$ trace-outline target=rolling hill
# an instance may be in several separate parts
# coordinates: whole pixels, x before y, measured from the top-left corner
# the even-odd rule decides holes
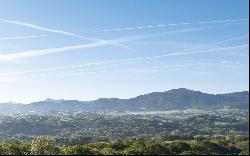
[[[134,98],[128,99],[106,98],[102,98],[92,101],[63,100],[58,100],[48,99],[44,101],[35,102],[30,104],[25,105],[21,104],[0,104],[1,113],[16,113],[33,112],[46,113],[55,111],[86,112],[109,112],[116,111],[120,112],[129,111],[160,111],[177,110],[196,109],[200,109],[209,110],[227,107],[229,108],[244,109],[249,109],[249,91],[231,93],[227,94],[211,94],[203,93],[199,91],[195,91],[183,88],[179,89],[175,89],[164,92],[156,92],[139,96]]]

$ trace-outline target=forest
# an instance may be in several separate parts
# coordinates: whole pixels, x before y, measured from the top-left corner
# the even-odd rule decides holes
[[[244,155],[249,154],[249,110],[223,109],[210,111],[192,110],[180,111],[158,112],[136,112],[118,113],[114,112],[110,113],[86,113],[60,112],[56,112],[49,114],[33,114],[31,113],[0,116],[0,155],[35,155],[40,154],[49,155],[53,154],[66,155],[109,155],[113,154],[120,155],[184,155],[190,154],[195,155]]]
[[[239,155],[249,155],[249,137],[235,137],[234,140],[220,139],[214,139],[209,141],[205,140],[174,141],[168,141],[162,138],[148,139],[117,140],[113,142],[109,140],[101,141],[85,144],[62,146],[58,146],[53,138],[46,136],[43,136],[35,138],[29,142],[25,143],[21,143],[20,141],[13,141],[5,143],[0,143],[0,154],[3,155],[58,155],[56,154],[65,155]]]

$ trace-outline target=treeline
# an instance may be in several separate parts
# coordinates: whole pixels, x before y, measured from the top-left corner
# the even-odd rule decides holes
[[[162,138],[146,139],[141,139],[141,138],[125,140],[109,141],[110,140],[94,142],[86,144],[71,145],[65,146],[60,146],[57,144],[55,139],[47,136],[39,136],[28,142],[13,141],[0,143],[0,155],[249,155],[249,137],[237,137],[232,140],[223,139],[205,140],[173,141],[168,141]]]
[[[99,114],[91,113],[87,114],[83,113],[75,114],[68,114],[64,115],[55,113],[50,115],[26,115],[4,116],[0,116],[0,141],[6,141],[16,139],[22,141],[30,141],[35,136],[42,136],[46,135],[61,138],[60,145],[66,145],[70,138],[72,143],[76,142],[75,137],[80,136],[85,137],[82,143],[89,143],[92,139],[96,140],[100,138],[106,138],[110,140],[127,139],[144,137],[145,138],[151,138],[157,136],[168,136],[166,140],[180,140],[197,139],[197,137],[204,137],[210,139],[222,136],[223,137],[230,135],[249,135],[249,112],[234,111],[220,112],[213,112],[210,114],[204,113],[200,114],[200,113],[195,114],[195,112],[169,114],[159,115],[121,115]],[[195,138],[190,138],[191,136]]]

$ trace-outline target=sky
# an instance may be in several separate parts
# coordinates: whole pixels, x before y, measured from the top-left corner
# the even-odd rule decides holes
[[[152,92],[160,92],[178,88],[186,88],[214,94],[219,94],[249,90],[249,15],[249,0],[120,0],[21,0],[0,0],[0,103],[9,102],[28,103],[49,98],[56,99],[93,100],[99,98],[129,98]]]

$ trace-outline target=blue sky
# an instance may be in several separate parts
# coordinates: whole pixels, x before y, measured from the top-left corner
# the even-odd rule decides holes
[[[45,98],[64,99],[91,100],[103,97],[109,97],[128,98],[147,93],[158,91],[164,91],[175,88],[187,88],[214,94],[248,90],[249,82],[249,53],[248,46],[249,42],[248,31],[249,23],[248,18],[248,0],[135,0],[37,0],[0,0],[0,102],[14,101],[26,103],[47,99]]]

